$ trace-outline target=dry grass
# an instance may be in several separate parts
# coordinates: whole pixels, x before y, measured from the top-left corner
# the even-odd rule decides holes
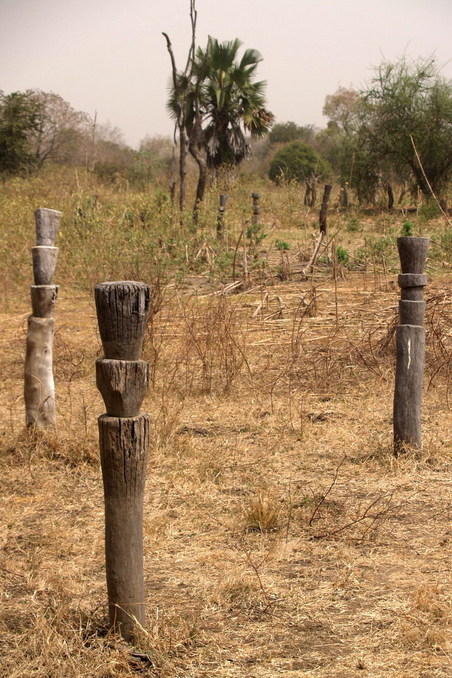
[[[430,284],[428,363],[423,415],[424,447],[395,459],[391,452],[391,414],[393,355],[391,330],[398,296],[390,275],[350,274],[336,283],[327,274],[312,281],[257,287],[234,297],[186,295],[172,288],[165,290],[144,352],[152,367],[153,387],[144,405],[155,423],[145,502],[145,547],[147,625],[134,652],[106,632],[106,598],[103,563],[103,499],[97,448],[96,418],[104,409],[94,385],[94,363],[99,351],[92,300],[63,289],[57,315],[56,363],[59,425],[57,433],[32,439],[23,434],[22,370],[27,308],[1,316],[0,361],[4,377],[0,397],[4,417],[1,424],[1,550],[0,675],[9,678],[103,678],[140,675],[158,678],[272,678],[276,676],[334,678],[446,678],[451,672],[452,589],[450,584],[452,444],[448,401],[451,346],[451,297],[446,280]]]

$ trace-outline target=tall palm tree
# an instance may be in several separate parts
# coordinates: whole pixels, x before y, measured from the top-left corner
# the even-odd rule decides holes
[[[180,129],[181,140],[186,139],[189,151],[197,163],[199,172],[194,212],[196,221],[200,202],[204,199],[208,168],[217,169],[223,165],[236,166],[249,155],[249,144],[245,135],[260,137],[269,132],[274,120],[273,114],[265,109],[265,81],[254,82],[255,72],[263,57],[254,49],[247,49],[239,60],[238,53],[242,43],[237,39],[221,43],[209,36],[206,49],[197,48],[189,74],[173,71],[173,82],[171,86],[167,106],[169,113],[179,124],[183,119],[184,135]]]
[[[239,60],[238,53],[242,43],[237,39],[220,43],[215,38],[209,37],[206,51],[198,47],[195,63],[195,75],[201,80],[200,97],[200,105],[203,117],[203,142],[207,155],[208,167],[217,168],[223,165],[238,165],[249,153],[249,146],[246,136],[247,132],[251,137],[260,137],[268,133],[272,125],[274,117],[265,107],[265,81],[254,81],[257,66],[263,59],[255,49],[247,49]]]

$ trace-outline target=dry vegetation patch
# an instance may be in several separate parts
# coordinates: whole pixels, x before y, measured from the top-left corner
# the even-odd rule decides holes
[[[342,677],[447,678],[451,667],[451,592],[450,583],[452,446],[448,418],[448,380],[451,351],[451,295],[445,282],[431,285],[428,318],[428,366],[423,416],[425,449],[394,458],[391,453],[393,362],[392,331],[398,296],[390,276],[355,274],[334,280],[329,277],[255,288],[238,295],[190,295],[173,287],[162,290],[158,313],[153,317],[144,353],[152,367],[152,387],[144,405],[154,422],[145,504],[145,556],[148,624],[134,652],[106,633],[106,598],[103,563],[103,514],[101,476],[98,462],[96,417],[104,410],[94,384],[94,364],[99,348],[92,301],[83,294],[63,293],[57,314],[56,363],[59,417],[58,433],[32,440],[22,432],[23,415],[21,366],[26,312],[2,315],[0,358],[4,378],[0,394],[4,416],[1,433],[1,652],[3,659],[0,674],[8,678],[113,677],[138,675],[159,677]]]

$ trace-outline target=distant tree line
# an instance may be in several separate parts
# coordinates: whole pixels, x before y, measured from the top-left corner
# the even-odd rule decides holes
[[[50,162],[72,166],[85,166],[106,181],[115,181],[118,177],[144,185],[154,180],[164,172],[170,173],[173,157],[172,141],[168,138],[156,137],[143,139],[137,152],[124,143],[121,130],[108,124],[100,124],[86,113],[77,111],[58,94],[36,90],[27,90],[23,92],[0,93],[0,176],[29,174],[40,170],[45,163]]]
[[[354,188],[360,203],[375,203],[377,194],[383,190],[387,193],[389,207],[394,203],[393,184],[419,189],[429,199],[433,194],[445,200],[446,190],[452,177],[452,82],[442,78],[433,57],[412,62],[404,58],[394,63],[384,61],[377,69],[367,88],[360,91],[348,88],[340,88],[333,94],[326,97],[323,113],[329,120],[326,128],[317,132],[311,128],[299,127],[293,122],[275,125],[269,136],[269,141],[286,144],[273,152],[269,172],[270,178],[275,181],[293,180],[306,182],[329,175],[339,180],[343,186]]]
[[[174,195],[178,163],[181,210],[185,208],[186,159],[189,154],[198,173],[195,207],[199,207],[209,177],[219,178],[240,167],[253,150],[254,157],[248,170],[279,183],[294,181],[305,184],[307,205],[315,201],[315,184],[324,180],[340,182],[344,196],[352,188],[360,203],[373,203],[385,192],[390,207],[395,203],[395,185],[406,191],[420,191],[429,199],[433,193],[444,202],[452,175],[452,82],[443,78],[433,57],[412,62],[404,58],[392,63],[384,61],[376,70],[368,86],[360,91],[350,88],[341,88],[326,97],[323,112],[329,122],[324,129],[288,122],[275,122],[266,107],[263,82],[254,80],[261,55],[249,48],[241,54],[239,40],[221,43],[210,37],[205,49],[195,49],[196,14],[192,13],[193,38],[185,71],[177,70],[168,36],[167,46],[172,58],[173,72],[167,109],[176,124],[176,141],[162,137],[145,137],[136,151],[126,145],[118,128],[97,123],[96,118],[75,110],[58,94],[34,90],[7,94],[0,91],[0,176],[34,173],[48,162],[87,167],[104,181],[126,180],[144,188],[151,182],[164,182]]]

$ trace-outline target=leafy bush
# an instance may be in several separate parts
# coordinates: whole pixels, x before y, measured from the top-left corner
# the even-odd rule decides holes
[[[441,234],[439,240],[440,248],[434,248],[430,254],[430,258],[436,258],[445,259],[450,261],[452,254],[452,229],[448,228]]]
[[[401,236],[413,236],[413,232],[414,226],[413,222],[409,221],[406,221],[402,226]]]
[[[354,266],[360,267],[366,267],[368,263],[377,266],[383,266],[388,265],[398,270],[398,258],[395,237],[391,235],[379,237],[372,236],[365,239],[365,245],[357,249],[354,256]]]
[[[339,244],[336,248],[336,255],[338,263],[342,266],[346,267],[349,265],[350,257],[350,256],[347,250],[340,245]]]
[[[288,143],[297,140],[301,140],[308,142],[312,140],[315,135],[313,126],[309,125],[302,127],[293,122],[288,122],[284,123],[278,123],[274,125],[269,135],[269,139],[271,143]]]
[[[362,225],[356,217],[351,217],[348,221],[346,225],[346,230],[349,232],[361,232],[363,229]]]
[[[439,217],[440,215],[440,210],[437,204],[433,202],[429,202],[419,208],[419,217],[421,220],[426,222]]]
[[[275,182],[295,180],[298,182],[302,182],[308,179],[313,175],[321,177],[328,173],[328,166],[324,159],[310,146],[299,141],[295,141],[280,149],[275,155],[271,163],[269,174],[270,179]]]
[[[275,248],[280,251],[286,251],[290,249],[290,244],[283,240],[279,239],[278,238],[275,242]]]

